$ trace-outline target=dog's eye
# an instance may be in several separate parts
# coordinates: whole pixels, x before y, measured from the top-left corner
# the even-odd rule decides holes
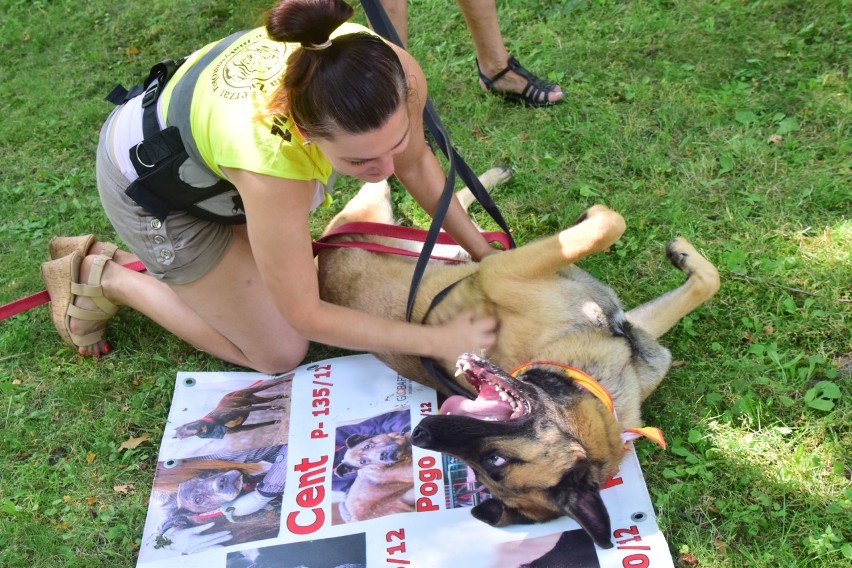
[[[494,453],[490,455],[487,459],[488,463],[494,467],[501,467],[506,464],[508,460],[499,454]]]
[[[367,465],[369,462],[369,460],[362,458],[359,463],[362,465]]]

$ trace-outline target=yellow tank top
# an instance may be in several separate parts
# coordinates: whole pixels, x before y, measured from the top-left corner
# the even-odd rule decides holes
[[[221,167],[236,168],[276,177],[301,180],[317,180],[326,185],[332,172],[331,164],[315,145],[305,145],[289,119],[267,117],[266,103],[281,81],[286,69],[286,61],[298,44],[277,42],[269,38],[264,27],[248,31],[240,37],[202,71],[194,88],[190,120],[193,140],[206,164],[217,175],[223,177]],[[170,80],[161,96],[162,116],[168,116],[168,109],[174,85],[199,58],[213,46],[216,41],[193,53]],[[345,23],[333,33],[331,37],[356,32],[372,32],[359,24]]]

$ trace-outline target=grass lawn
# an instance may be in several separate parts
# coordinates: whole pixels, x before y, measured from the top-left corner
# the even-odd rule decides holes
[[[412,0],[409,48],[424,67],[435,105],[462,155],[479,171],[499,162],[513,167],[516,177],[495,196],[519,244],[558,231],[594,202],[622,211],[629,228],[611,252],[588,259],[582,266],[614,286],[629,307],[674,286],[681,276],[665,262],[663,244],[677,234],[686,237],[718,267],[724,283],[718,297],[685,319],[664,338],[677,363],[644,408],[646,423],[663,428],[670,448],[636,444],[661,527],[678,566],[841,567],[852,563],[852,333],[852,140],[849,65],[852,60],[852,7],[848,0],[680,1],[498,0],[506,44],[528,68],[563,85],[567,102],[554,108],[533,110],[509,106],[479,90],[471,41],[453,0]],[[0,567],[133,566],[141,536],[157,453],[177,371],[233,369],[180,342],[136,313],[121,311],[107,333],[114,352],[99,361],[80,358],[59,340],[44,306],[0,323]],[[52,236],[93,232],[108,241],[116,238],[99,206],[94,179],[95,148],[100,125],[112,106],[102,98],[116,83],[133,84],[161,57],[178,57],[241,28],[259,25],[267,5],[258,1],[151,0],[147,2],[0,0],[0,305],[42,289],[37,271]],[[399,216],[421,227],[428,221],[403,190],[394,192]],[[332,209],[314,214],[316,232],[359,185],[344,179]],[[343,355],[342,351],[315,345],[309,359]],[[132,450],[120,447],[126,439],[148,438]],[[478,221],[494,229],[478,210]]]

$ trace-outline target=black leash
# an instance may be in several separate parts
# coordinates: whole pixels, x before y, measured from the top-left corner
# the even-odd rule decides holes
[[[448,134],[432,104],[431,99],[427,97],[423,115],[424,123],[448,161],[447,179],[419,258],[413,274],[406,309],[406,319],[410,322],[418,288],[450,204],[454,193],[456,174],[463,181],[477,200],[506,234],[509,240],[511,249],[515,247],[509,228],[493,200],[477,176],[452,145]],[[372,27],[381,36],[399,46],[405,48],[379,0],[359,0]],[[471,398],[471,394],[438,369],[433,360],[421,357],[422,365],[449,391]],[[429,311],[457,284],[456,282],[435,297]]]

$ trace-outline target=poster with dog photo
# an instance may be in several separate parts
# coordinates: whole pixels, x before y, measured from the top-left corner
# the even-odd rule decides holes
[[[599,493],[610,519],[611,548],[600,548],[577,522],[566,516],[546,523],[493,526],[477,519],[470,511],[495,501],[468,466],[456,458],[418,447],[411,437],[422,418],[439,414],[436,391],[400,376],[371,355],[354,355],[303,365],[287,375],[271,376],[254,373],[178,373],[173,400],[159,455],[137,566],[151,568],[172,566],[210,568],[410,566],[487,568],[632,566],[673,567],[665,538],[659,531],[635,452],[627,451],[620,470]]]

